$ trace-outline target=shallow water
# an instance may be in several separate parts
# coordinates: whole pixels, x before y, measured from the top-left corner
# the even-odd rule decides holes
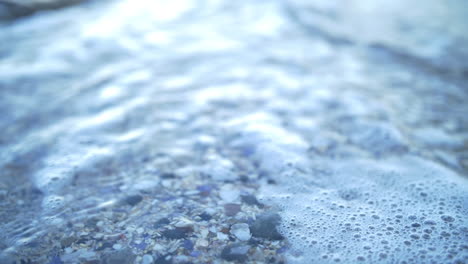
[[[129,258],[121,263],[220,263],[231,260],[221,251],[232,244],[239,248],[238,261],[252,263],[353,263],[460,263],[467,262],[468,164],[468,41],[467,4],[463,1],[326,1],[228,1],[220,0],[134,1],[92,1],[64,9],[42,12],[0,25],[0,125],[2,132],[0,139],[0,246],[3,262],[62,263],[115,263],[108,256],[124,249]],[[277,227],[284,240],[256,237],[252,224],[263,212],[275,212],[282,218]],[[233,224],[247,223],[253,236],[248,243],[235,234]],[[166,230],[185,230],[183,239],[171,236]],[[246,204],[246,194],[258,197],[259,204]]]

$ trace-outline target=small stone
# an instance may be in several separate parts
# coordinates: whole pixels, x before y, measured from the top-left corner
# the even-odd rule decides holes
[[[70,237],[66,237],[61,240],[61,246],[64,247],[68,247],[72,245],[74,241],[78,240],[73,236],[68,236]]]
[[[171,264],[173,263],[171,258],[167,256],[161,256],[157,258],[154,262],[154,264]]]
[[[242,195],[241,198],[242,202],[248,205],[254,206],[263,207],[263,204],[262,204],[258,201],[254,195],[248,194],[246,195]]]
[[[202,186],[198,186],[197,189],[203,197],[204,196],[209,196],[213,188],[213,186],[209,185],[200,185]]]
[[[143,198],[141,195],[129,195],[131,196],[127,196],[124,200],[125,203],[131,206],[134,206],[141,202]]]
[[[229,245],[224,248],[221,253],[221,258],[228,261],[232,261],[245,262],[248,258],[247,254],[250,248],[248,245],[235,243],[237,244],[235,244]]]
[[[143,255],[142,259],[141,264],[152,264],[154,260],[152,256],[147,254],[145,255]]]
[[[179,239],[186,238],[188,235],[192,230],[191,228],[174,228],[176,229],[172,229],[166,230],[162,232],[162,236],[169,239]]]
[[[113,249],[118,250],[122,249],[122,245],[118,244],[114,244],[113,247]]]
[[[182,247],[186,249],[191,251],[191,249],[192,251],[194,247],[194,243],[190,240],[184,240],[182,244]]]
[[[135,260],[136,256],[133,253],[129,248],[125,248],[120,250],[109,252],[103,255],[102,260],[102,264],[133,264]]]
[[[96,218],[89,218],[91,219],[87,219],[85,223],[85,226],[89,228],[93,228],[96,227],[97,224],[99,220]]]
[[[228,240],[229,238],[229,236],[223,233],[219,232],[217,232],[217,239],[221,241]]]
[[[241,206],[239,204],[235,204],[229,203],[224,205],[225,213],[228,216],[235,216],[239,211],[240,213]]]
[[[193,226],[193,222],[191,220],[184,218],[181,219],[173,225],[176,227],[179,227],[188,228]]]
[[[196,244],[197,246],[202,247],[206,247],[210,244],[209,243],[208,241],[204,239],[201,239],[197,241]]]
[[[169,224],[170,224],[170,220],[167,218],[162,218],[160,219],[155,223],[153,227],[156,228],[160,228],[165,226]]]
[[[280,216],[276,213],[267,212],[257,216],[257,218],[254,223],[250,227],[250,231],[254,237],[263,238],[271,240],[282,240],[283,236],[278,232],[277,227],[281,220]]]
[[[204,212],[198,216],[200,217],[202,221],[207,221],[211,220],[212,216],[209,214],[205,212]]]
[[[176,177],[177,176],[173,173],[169,172],[164,172],[166,173],[163,173],[159,176],[163,179],[175,179]]]
[[[63,264],[63,263],[59,256],[54,256],[49,263],[50,264]]]
[[[234,187],[230,185],[226,185],[220,188],[219,194],[221,198],[224,202],[228,202],[228,203],[236,201],[239,197],[240,195],[240,191],[234,188]]]
[[[249,228],[248,224],[242,223],[238,223],[240,224],[235,224],[231,226],[230,233],[234,235],[237,238],[242,241],[246,241],[250,239],[251,237],[250,229]]]
[[[212,178],[217,181],[232,181],[237,179],[237,175],[234,171],[234,164],[229,160],[220,157],[215,156],[209,157],[208,165],[207,163],[202,169],[202,173],[209,175]]]
[[[165,249],[164,248],[161,244],[155,244],[153,247],[153,251],[156,252],[161,252]]]

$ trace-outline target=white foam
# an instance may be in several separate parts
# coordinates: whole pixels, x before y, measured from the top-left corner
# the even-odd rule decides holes
[[[349,263],[360,261],[373,264],[377,261],[392,262],[404,260],[411,260],[418,262],[423,259],[432,260],[439,263],[447,261],[447,248],[456,248],[464,242],[464,234],[468,222],[465,217],[467,213],[468,189],[467,181],[446,168],[432,162],[410,155],[405,156],[377,161],[358,159],[343,160],[339,162],[323,159],[310,166],[328,166],[330,173],[325,177],[318,177],[312,173],[307,176],[320,182],[320,186],[310,186],[306,191],[293,185],[263,186],[262,192],[264,200],[281,207],[283,220],[281,230],[291,243],[292,247],[288,254],[291,263],[331,263],[338,261]],[[307,183],[300,178],[293,175],[290,181]],[[456,258],[468,257],[460,249]]]

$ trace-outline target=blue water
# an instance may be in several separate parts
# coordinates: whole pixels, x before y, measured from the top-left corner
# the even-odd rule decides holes
[[[240,202],[239,193],[250,192],[282,217],[278,230],[285,238],[286,249],[278,253],[290,263],[463,263],[467,262],[468,162],[468,41],[467,4],[462,0],[431,1],[329,1],[261,1],[187,0],[167,1],[123,0],[119,1],[91,1],[61,9],[40,12],[0,24],[0,219],[0,246],[4,259],[29,259],[34,263],[78,263],[102,258],[95,248],[84,252],[73,246],[56,246],[51,237],[78,233],[76,226],[90,218],[110,219],[104,210],[113,206],[128,194],[143,194],[145,205],[155,206],[157,199],[172,201],[190,194],[198,185],[215,187],[223,193],[212,198],[215,205]],[[153,216],[151,207],[141,207],[125,220],[103,221],[111,229],[101,231],[106,237],[122,226],[144,226]],[[215,241],[209,247],[198,241],[195,247],[206,248],[205,257],[217,263],[221,260]],[[136,263],[142,263],[144,254],[155,259],[163,253],[135,250]],[[162,176],[168,170],[177,174],[176,180],[165,180]],[[187,261],[205,263],[194,252]],[[221,217],[217,225],[233,224]],[[245,261],[249,263],[260,262],[252,256]],[[177,218],[191,217],[180,211]],[[184,262],[174,257],[171,262]]]

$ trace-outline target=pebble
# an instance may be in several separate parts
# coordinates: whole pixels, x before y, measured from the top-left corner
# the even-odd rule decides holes
[[[127,196],[124,200],[125,203],[131,206],[134,206],[141,202],[143,198],[141,195],[129,195],[131,196]]]
[[[188,234],[193,230],[189,228],[174,228],[176,229],[172,229],[166,230],[161,233],[163,237],[170,239],[180,239],[185,238],[189,235]]]
[[[102,264],[133,264],[135,260],[136,257],[134,253],[129,248],[125,248],[123,249],[111,252],[104,254],[102,260]]]
[[[231,161],[220,157],[210,157],[210,159],[209,164],[205,165],[203,169],[202,169],[204,174],[205,173],[211,176],[214,180],[219,181],[232,181],[237,179],[237,175],[233,171],[235,166],[234,165]]]
[[[225,213],[228,216],[235,216],[239,211],[240,213],[241,206],[238,204],[229,203],[224,205]]]
[[[248,258],[247,254],[250,248],[250,246],[243,244],[235,243],[237,244],[232,244],[225,247],[222,251],[221,256],[224,260],[231,261],[245,262]]]
[[[246,194],[248,195],[242,195],[241,198],[242,202],[248,205],[252,205],[253,206],[255,205],[259,207],[263,207],[263,205],[257,200],[255,196],[251,194]]]
[[[217,232],[217,239],[222,241],[230,239],[229,238],[229,236],[223,233],[219,232]]]
[[[258,217],[250,227],[250,231],[251,231],[253,236],[259,238],[263,238],[271,240],[282,240],[283,236],[278,232],[277,227],[281,221],[280,217],[277,213],[267,212],[256,216]]]
[[[155,223],[153,227],[156,228],[160,228],[165,226],[169,224],[170,224],[170,220],[167,218],[162,218],[160,219]]]
[[[173,225],[176,227],[182,227],[180,228],[188,227],[192,227],[194,223],[190,220],[185,218],[181,218],[181,219]]]
[[[157,258],[154,262],[154,264],[171,264],[173,263],[171,258],[170,258],[166,256],[161,256]]]
[[[122,249],[122,245],[118,244],[114,244],[113,247],[113,249],[118,250]]]
[[[234,235],[237,238],[242,241],[246,241],[250,239],[251,237],[250,228],[249,230],[249,225],[244,223],[238,223],[240,224],[235,224],[231,226],[230,233]]]
[[[152,256],[147,254],[145,255],[143,255],[142,259],[141,264],[152,264],[154,260]]]
[[[80,259],[86,261],[91,261],[96,259],[96,254],[94,251],[85,249],[86,248],[82,248],[76,251],[62,256],[62,261],[64,261],[66,263],[73,263],[73,261],[79,258]],[[103,262],[103,264],[110,264],[114,262],[108,262],[110,263]]]
[[[207,221],[211,220],[212,216],[205,212],[204,212],[198,216],[200,217],[202,221]]]
[[[236,201],[239,197],[241,192],[230,185],[226,185],[220,188],[219,194],[221,198],[223,201],[228,203]]]

